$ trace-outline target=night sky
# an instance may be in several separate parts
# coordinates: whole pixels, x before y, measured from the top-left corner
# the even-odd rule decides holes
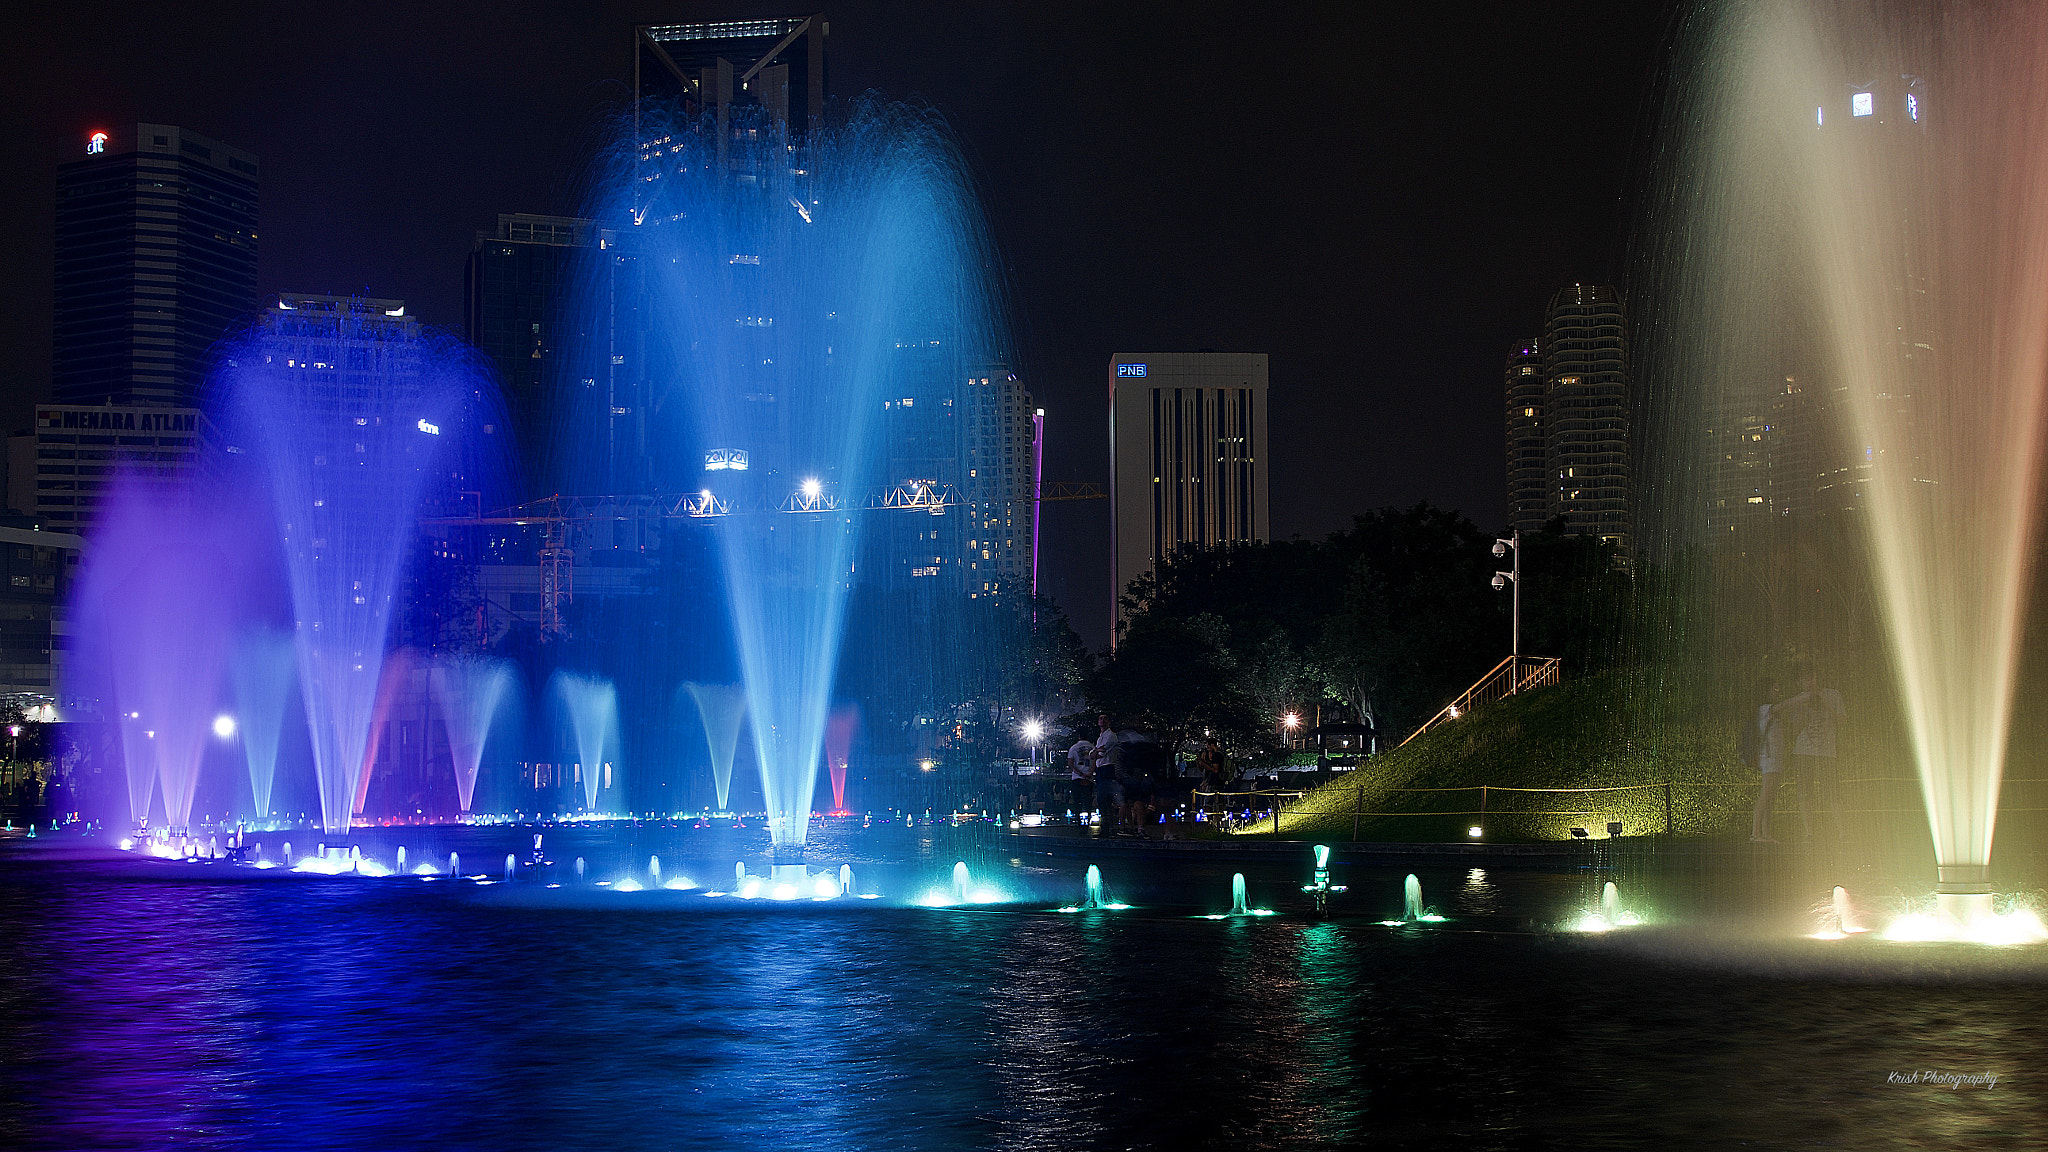
[[[1508,344],[1537,332],[1548,294],[1571,280],[1610,281],[1624,272],[1632,172],[1641,168],[1672,4],[1639,0],[1514,0],[1475,4],[953,3],[827,5],[832,93],[878,92],[932,104],[953,124],[980,185],[1012,299],[1021,373],[1048,413],[1048,479],[1107,481],[1105,364],[1113,351],[1238,350],[1271,354],[1272,518],[1277,536],[1321,536],[1368,508],[1430,500],[1496,528],[1504,518],[1499,373]],[[403,297],[426,322],[461,330],[462,268],[474,234],[504,212],[576,213],[585,160],[626,93],[633,25],[808,12],[802,5],[647,3],[166,4],[45,5],[6,19],[7,67],[0,71],[0,216],[11,224],[0,267],[0,416],[15,430],[49,389],[53,175],[95,128],[140,121],[176,124],[256,153],[262,164],[259,288]],[[1106,501],[1048,507],[1045,582],[1094,645],[1106,642],[1109,599]]]

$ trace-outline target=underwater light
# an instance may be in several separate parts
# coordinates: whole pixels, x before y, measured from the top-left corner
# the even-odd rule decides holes
[[[1472,838],[1478,838],[1482,836],[1482,827],[1475,825],[1468,828],[1468,836]]]

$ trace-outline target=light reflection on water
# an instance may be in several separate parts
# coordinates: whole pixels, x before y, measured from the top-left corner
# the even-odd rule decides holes
[[[1630,1146],[1651,1143],[1993,1146],[2039,1121],[2042,985],[2024,973],[1992,983],[1895,985],[1838,971],[1816,975],[1721,963],[1672,934],[1590,941],[1525,930],[1579,880],[1491,873],[1499,919],[1486,919],[1459,870],[1424,877],[1468,918],[1432,930],[1388,931],[1367,922],[1386,894],[1337,919],[1197,920],[1195,899],[1228,891],[1213,877],[1112,865],[1144,899],[1131,912],[1060,916],[1030,905],[998,913],[849,905],[772,908],[727,901],[619,906],[448,884],[236,874],[141,861],[55,863],[0,856],[0,1144],[12,1148],[1199,1148]],[[1887,1085],[1889,1071],[1999,1072],[1993,1092]],[[1078,867],[1008,873],[1019,890],[1075,891]],[[1184,884],[1197,889],[1188,906],[1164,907],[1158,894]]]

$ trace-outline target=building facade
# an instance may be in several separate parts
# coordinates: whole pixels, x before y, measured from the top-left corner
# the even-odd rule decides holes
[[[1117,353],[1109,363],[1113,588],[1121,621],[1121,597],[1131,582],[1178,549],[1267,540],[1270,536],[1267,408],[1268,356],[1262,353]]]
[[[565,416],[612,381],[603,345],[602,313],[593,305],[592,280],[605,271],[600,232],[590,219],[502,213],[492,233],[477,232],[465,275],[465,328],[468,341],[487,356],[498,373],[513,445],[519,456],[525,495],[531,499],[557,490],[563,456],[575,448],[561,434]],[[613,405],[606,387],[605,408]]]
[[[634,89],[636,118],[642,101],[673,101],[687,117],[711,112],[722,131],[734,106],[759,106],[798,140],[823,121],[828,82],[826,44],[830,26],[821,13],[813,15],[688,24],[642,26],[635,29]]]
[[[136,124],[90,134],[79,159],[58,168],[55,234],[54,397],[60,403],[195,407],[215,343],[250,318],[256,304],[258,164],[254,155],[173,125]]]
[[[189,408],[47,405],[37,406],[32,430],[9,437],[7,508],[59,532],[82,532],[91,524],[95,511],[117,471],[168,481],[185,478],[195,470],[206,435],[206,421],[200,410]]]
[[[1540,339],[1517,344],[1509,355],[1505,369],[1506,478],[1510,529],[1530,533],[1538,532],[1550,516],[1551,485],[1544,415],[1547,407],[1544,370]]]
[[[1560,290],[1551,300],[1542,344],[1546,380],[1545,438],[1553,489],[1551,515],[1564,518],[1567,534],[1596,536],[1617,546],[1625,556],[1632,549],[1634,537],[1629,425],[1628,348],[1624,308],[1612,287],[1575,284]]]
[[[1567,535],[1598,536],[1629,556],[1635,543],[1627,322],[1620,298],[1612,287],[1573,283],[1551,298],[1542,337],[1517,344],[1510,352],[1505,369],[1506,467],[1511,529],[1532,532],[1560,516]],[[1543,485],[1539,501],[1537,483],[1539,458]]]

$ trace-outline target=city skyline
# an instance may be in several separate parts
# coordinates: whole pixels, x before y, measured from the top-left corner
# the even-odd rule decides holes
[[[875,90],[928,103],[958,134],[988,208],[1019,334],[1019,376],[1044,408],[1047,480],[1106,482],[1108,449],[1096,373],[1116,346],[1260,348],[1274,357],[1273,535],[1323,535],[1368,508],[1427,501],[1500,524],[1498,355],[1560,282],[1615,279],[1623,268],[1632,129],[1642,117],[1668,13],[1591,2],[1525,19],[1482,4],[1388,22],[1336,6],[1247,23],[1220,5],[1162,26],[1146,8],[1048,14],[1035,9],[830,7],[834,95]],[[4,202],[31,232],[10,263],[0,410],[22,427],[47,380],[47,213],[54,166],[79,155],[89,130],[128,119],[177,122],[265,157],[264,229],[259,287],[405,297],[425,322],[460,332],[464,258],[500,212],[574,215],[606,113],[626,106],[631,65],[620,44],[635,25],[761,16],[742,5],[602,6],[571,23],[519,7],[488,23],[417,13],[319,31],[330,49],[287,65],[228,36],[233,13],[168,26],[139,8],[113,37],[54,15],[30,32],[29,67],[8,82],[17,109]],[[1043,582],[1096,644],[1107,639],[1108,510],[1099,501],[1048,507]],[[1355,47],[1344,65],[1306,70],[1298,87],[1263,100],[1205,95],[1228,59],[1332,35]],[[1414,50],[1458,39],[1465,52],[1443,69]],[[267,40],[292,31],[297,14],[266,14]],[[1601,44],[1580,45],[1570,29],[1599,21]],[[476,52],[441,51],[458,27]]]

